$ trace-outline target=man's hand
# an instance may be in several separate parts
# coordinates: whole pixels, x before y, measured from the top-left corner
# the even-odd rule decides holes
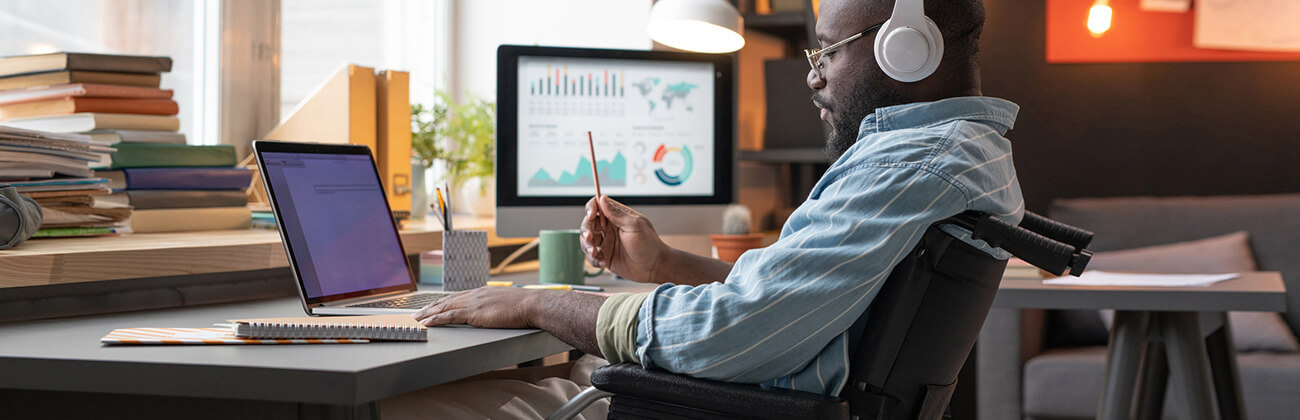
[[[488,286],[456,293],[433,302],[413,315],[422,324],[428,326],[463,324],[483,328],[541,328],[563,341],[586,353],[601,356],[595,331],[599,311],[607,296],[590,293],[552,290],[533,290],[511,287]]]
[[[512,287],[481,287],[473,290],[459,292],[433,302],[413,315],[420,323],[429,326],[452,324],[463,324],[483,328],[534,328],[528,316],[529,301],[536,291]]]
[[[655,275],[657,267],[674,251],[663,243],[649,220],[638,212],[607,197],[597,197],[589,201],[586,206],[586,214],[581,223],[581,247],[585,254],[588,262],[595,267],[605,268],[625,278],[641,282],[656,282]],[[601,218],[595,215],[598,206]]]

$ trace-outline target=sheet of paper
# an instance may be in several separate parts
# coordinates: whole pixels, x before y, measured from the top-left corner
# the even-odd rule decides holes
[[[1199,48],[1265,51],[1300,51],[1300,6],[1300,1],[1290,0],[1202,0],[1196,2],[1194,45]]]
[[[1191,0],[1140,0],[1140,10],[1144,11],[1163,12],[1186,12],[1190,10]]]
[[[1042,284],[1049,285],[1109,286],[1173,287],[1206,287],[1219,282],[1228,280],[1238,277],[1239,273],[1217,274],[1154,274],[1120,273],[1090,270],[1077,277],[1064,277],[1044,280]]]

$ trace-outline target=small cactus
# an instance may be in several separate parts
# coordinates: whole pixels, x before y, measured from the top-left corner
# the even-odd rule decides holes
[[[751,211],[744,205],[735,204],[727,207],[723,216],[722,233],[730,235],[742,235],[751,233],[752,229],[751,222]]]

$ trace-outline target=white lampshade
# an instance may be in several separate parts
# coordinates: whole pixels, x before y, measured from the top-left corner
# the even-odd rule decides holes
[[[725,0],[659,0],[652,8],[646,31],[648,36],[655,41],[674,48],[690,51],[709,53],[727,53],[736,51],[744,46],[743,29],[743,20],[737,9]]]

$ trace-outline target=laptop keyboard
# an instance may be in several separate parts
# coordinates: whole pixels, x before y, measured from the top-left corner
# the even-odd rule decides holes
[[[346,307],[363,308],[379,308],[402,309],[419,309],[436,300],[442,297],[450,295],[450,293],[419,293],[421,294],[408,295],[386,300],[350,305]]]

